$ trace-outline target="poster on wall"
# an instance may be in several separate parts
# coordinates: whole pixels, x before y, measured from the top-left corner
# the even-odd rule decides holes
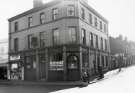
[[[52,63],[51,61],[49,65],[50,69],[50,70],[55,71],[59,71],[64,70],[64,62],[62,61],[53,61]]]

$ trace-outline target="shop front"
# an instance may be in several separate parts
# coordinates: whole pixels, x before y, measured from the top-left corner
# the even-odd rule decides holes
[[[25,52],[24,63],[25,64],[24,67],[25,71],[24,72],[24,80],[33,81],[38,81],[36,80],[40,81],[38,80],[46,81],[47,79],[47,74],[48,68],[47,70],[48,66],[47,68],[48,64],[47,57],[46,58],[47,52],[46,54],[46,49],[42,50],[34,50]]]
[[[48,72],[49,70],[48,75],[48,80],[51,81],[63,81],[64,79],[64,67],[63,54],[62,52],[55,52],[51,54],[50,53],[49,60],[49,66],[48,70],[49,68]]]
[[[51,81],[76,81],[80,80],[80,66],[79,51],[78,52],[77,48],[72,48],[64,47],[62,48],[56,49],[52,49],[49,51],[49,55],[48,59],[49,57],[48,73],[48,80]]]
[[[10,72],[9,71],[10,75],[10,79],[13,80],[23,80],[24,78],[24,69],[22,61],[20,59],[20,55],[14,55],[10,56],[9,66]]]

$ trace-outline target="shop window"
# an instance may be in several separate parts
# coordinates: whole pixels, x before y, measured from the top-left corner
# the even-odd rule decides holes
[[[18,64],[16,63],[17,64],[12,64],[11,67],[12,71],[13,70],[18,68]]]
[[[105,57],[106,63],[106,68],[109,64],[108,63],[108,56]]]
[[[30,57],[26,57],[26,68],[29,69],[35,69],[36,67],[36,56],[28,56]]]
[[[88,54],[87,53],[83,53],[82,56],[83,67],[88,67],[89,66],[88,59]]]
[[[36,69],[36,56],[32,56],[32,68],[35,69]]]
[[[40,56],[39,54],[39,59],[41,63],[45,63],[46,61],[45,54],[41,54]]]
[[[32,67],[31,61],[31,57],[26,57],[26,67],[27,69],[31,69]]]
[[[67,9],[67,15],[70,16],[74,16],[75,14],[75,6],[73,5],[69,5]]]
[[[58,54],[53,54],[50,58],[49,68],[50,66],[49,70],[54,71],[59,71],[64,70],[64,63],[62,59],[62,53],[56,53]]]
[[[102,56],[102,66],[105,67],[104,56]]]
[[[11,72],[10,76],[11,74],[11,79],[18,80],[19,73],[18,64],[16,63],[12,64],[11,65],[11,71],[10,74]]]
[[[70,55],[68,58],[68,69],[78,69],[78,60],[77,56],[73,55]]]
[[[100,66],[101,66],[100,61],[100,55],[97,55],[97,67]]]

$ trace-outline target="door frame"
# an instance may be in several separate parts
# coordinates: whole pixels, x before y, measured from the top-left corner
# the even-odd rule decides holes
[[[78,58],[77,54],[69,54],[67,57],[67,62],[66,60],[67,66],[66,64],[67,68],[67,80],[72,81],[76,81],[80,79],[80,67],[79,62],[80,64],[79,60],[79,56]],[[76,72],[78,72],[76,74],[78,78],[77,78],[73,76],[75,71]],[[75,60],[76,62],[74,65],[72,64],[73,62],[69,62],[70,60],[74,61]],[[70,58],[73,57],[77,57],[75,58],[74,59],[74,60]],[[70,65],[70,63],[71,63],[71,64]],[[70,67],[69,68],[69,66],[70,66]],[[77,66],[77,67],[76,68],[76,66]],[[70,75],[70,76],[69,77],[69,75]],[[71,78],[72,78],[72,79],[71,80]]]

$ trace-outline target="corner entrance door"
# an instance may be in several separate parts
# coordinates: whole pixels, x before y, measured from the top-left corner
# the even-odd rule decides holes
[[[69,81],[76,81],[80,79],[79,72],[79,58],[75,55],[69,55],[67,58],[67,76]]]

